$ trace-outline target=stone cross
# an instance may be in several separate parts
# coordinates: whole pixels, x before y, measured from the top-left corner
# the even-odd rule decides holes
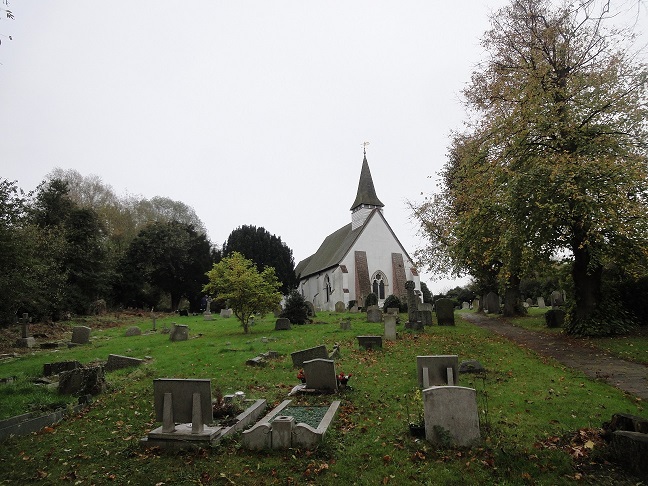
[[[414,322],[418,320],[418,298],[415,293],[415,281],[410,280],[405,283],[405,288],[407,292],[408,315],[408,319],[410,322]]]
[[[28,313],[24,313],[22,318],[19,321],[21,325],[21,336],[24,340],[25,339],[29,337],[28,324],[29,326],[29,318]]]

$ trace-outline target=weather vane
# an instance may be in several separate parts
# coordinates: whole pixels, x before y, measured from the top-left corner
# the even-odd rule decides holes
[[[364,143],[363,141],[362,147],[363,145],[363,150],[365,156],[366,154],[366,148],[368,144],[369,146],[370,142],[365,141]]]

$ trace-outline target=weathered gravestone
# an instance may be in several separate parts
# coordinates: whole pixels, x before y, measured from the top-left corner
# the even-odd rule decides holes
[[[455,326],[454,308],[454,304],[452,300],[445,298],[441,298],[436,301],[435,304],[437,319],[439,326]]]
[[[303,362],[304,372],[306,379],[306,389],[313,389],[324,392],[337,392],[337,381],[334,361],[326,359],[315,359]]]
[[[278,318],[276,321],[275,326],[275,330],[291,330],[291,321],[287,318]]]
[[[418,318],[418,313],[417,315],[419,300],[415,292],[415,281],[410,280],[405,283],[406,295],[407,295],[408,313],[408,320],[410,323],[417,322]]]
[[[544,298],[541,296],[537,298],[537,304],[538,308],[545,308],[546,306]]]
[[[458,373],[462,374],[469,373],[480,373],[486,371],[482,364],[477,360],[466,360],[459,363]]]
[[[533,302],[531,298],[527,298],[525,301],[525,302],[529,308],[530,307],[533,305]]]
[[[350,330],[351,328],[351,323],[350,319],[342,319],[340,322],[340,329],[343,330]]]
[[[417,356],[417,373],[418,383],[420,388],[427,388],[431,386],[454,385],[458,383],[458,355],[430,355],[428,356]]]
[[[91,328],[84,326],[76,326],[72,328],[72,333],[71,344],[77,344],[81,345],[89,343],[90,339]]]
[[[496,314],[500,313],[500,300],[499,295],[493,292],[489,292],[485,298],[484,305],[484,309],[487,313]]]
[[[338,313],[344,313],[346,309],[346,307],[343,301],[337,301],[335,304],[335,312]]]
[[[450,446],[468,447],[475,445],[480,441],[479,419],[475,390],[470,388],[454,386],[434,386],[423,390],[424,417],[425,423],[426,439],[433,444],[445,447]]]
[[[125,336],[127,337],[138,336],[142,334],[141,330],[138,326],[133,326],[128,328],[125,332]]]
[[[206,305],[205,310],[203,314],[203,318],[205,321],[209,321],[213,320],[213,317],[211,311],[211,304],[212,300],[211,297],[207,297],[206,300]]]
[[[427,311],[432,312],[434,311],[434,307],[433,304],[429,303],[418,303],[418,310],[421,311]]]
[[[363,336],[357,336],[358,343],[361,348],[367,349],[371,349],[382,348],[382,336],[367,335]]]
[[[556,290],[551,293],[550,298],[551,306],[555,308],[555,307],[559,307],[564,305],[564,302],[563,295],[560,291]]]
[[[220,312],[220,317],[225,318],[230,318],[232,314],[232,309],[228,308],[224,309],[221,309]]]
[[[24,313],[22,318],[19,321],[21,325],[21,338],[18,339],[15,344],[16,347],[28,348],[32,348],[35,344],[35,338],[29,335],[29,321],[30,321],[28,313]]]
[[[291,357],[293,362],[293,366],[301,368],[304,362],[315,359],[328,359],[328,354],[324,345],[313,347],[291,353]]]
[[[189,334],[189,329],[187,325],[183,325],[175,323],[172,323],[172,327],[170,333],[170,341],[176,342],[179,341],[184,341],[188,340]]]
[[[563,309],[549,309],[545,314],[545,320],[547,327],[552,328],[558,328],[563,327],[566,313]]]
[[[80,362],[75,360],[76,361],[66,361],[50,363],[43,364],[43,375],[48,376],[60,374],[62,372],[66,371],[70,371],[78,368],[82,368],[83,366]]]
[[[359,307],[356,305],[354,305],[350,308],[349,312],[352,313],[358,313],[359,311]]]
[[[481,299],[477,298],[473,300],[472,305],[472,309],[475,311],[479,310],[480,302],[480,300]]]
[[[367,313],[367,322],[372,323],[377,323],[382,322],[382,311],[376,306],[372,306],[368,308]]]
[[[388,309],[387,307],[386,313],[392,315],[398,315],[400,311],[400,309],[398,308],[389,307]]]
[[[462,303],[462,310],[465,310],[470,309],[470,303],[465,301],[463,302]]]
[[[390,314],[384,315],[384,337],[386,341],[392,341],[396,340],[397,335],[396,328],[396,324],[397,316]]]
[[[62,372],[59,375],[59,381],[58,390],[60,394],[81,395],[97,395],[104,391],[106,384],[104,370],[103,366],[93,366],[91,367],[84,367]]]
[[[316,317],[315,308],[312,302],[308,301],[305,302],[305,303],[307,307],[307,316],[310,317]]]
[[[106,371],[112,371],[132,367],[136,367],[141,365],[144,361],[141,359],[125,356],[120,355],[110,354],[106,363],[105,368]]]
[[[433,322],[432,311],[426,310],[421,310],[417,311],[418,316],[418,320],[421,324],[423,326],[432,326]]]

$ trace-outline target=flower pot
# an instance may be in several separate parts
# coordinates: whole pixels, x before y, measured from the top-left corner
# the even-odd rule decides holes
[[[344,379],[338,379],[338,384],[341,385],[346,386],[348,382],[348,378]]]

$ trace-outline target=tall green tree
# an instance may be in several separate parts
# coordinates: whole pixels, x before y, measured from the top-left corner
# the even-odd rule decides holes
[[[272,267],[265,267],[259,272],[256,268],[255,263],[238,252],[234,252],[214,265],[212,269],[207,274],[209,281],[204,287],[204,292],[223,301],[227,300],[234,314],[241,323],[245,334],[249,332],[249,321],[253,314],[258,312],[264,314],[275,309],[280,303],[282,296],[279,290],[281,286]]]
[[[646,148],[648,144],[646,86],[648,71],[632,54],[622,33],[605,28],[608,19],[592,13],[590,2],[553,7],[548,0],[513,0],[491,18],[492,27],[482,40],[488,57],[474,73],[464,94],[472,115],[466,133],[456,136],[469,141],[476,149],[463,152],[457,162],[464,178],[452,178],[452,186],[443,188],[456,191],[477,181],[490,183],[478,199],[468,190],[475,202],[468,212],[450,210],[450,233],[456,238],[451,244],[460,246],[466,242],[458,231],[466,231],[468,241],[477,241],[482,228],[466,224],[469,216],[485,208],[501,207],[497,212],[499,231],[493,231],[483,251],[494,251],[506,275],[499,275],[500,284],[508,275],[520,274],[534,257],[567,253],[572,264],[573,306],[568,315],[568,331],[580,334],[602,334],[622,331],[625,325],[620,319],[609,319],[619,310],[614,308],[615,302],[605,302],[601,289],[603,267],[609,261],[626,268],[640,268],[648,249],[647,215],[648,177]],[[616,329],[610,323],[621,324]]]
[[[258,271],[266,267],[273,267],[281,284],[281,291],[286,295],[297,286],[297,278],[295,274],[295,265],[292,250],[277,236],[271,234],[265,228],[248,225],[243,225],[233,231],[223,245],[222,256],[230,256],[237,251],[254,262]]]

